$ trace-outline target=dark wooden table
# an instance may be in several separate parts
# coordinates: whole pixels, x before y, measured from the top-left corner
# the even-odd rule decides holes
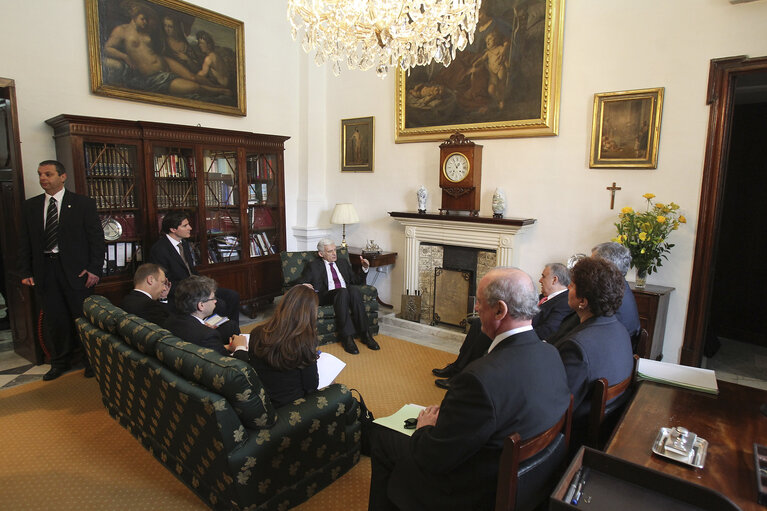
[[[757,502],[756,477],[754,471],[753,443],[767,444],[767,417],[760,413],[760,405],[767,402],[767,392],[718,380],[719,394],[715,395],[645,381],[640,384],[636,393],[608,444],[605,453],[717,490],[729,498],[744,511],[766,511]],[[652,453],[651,449],[660,427],[683,426],[709,442],[704,468],[698,469],[671,461]]]
[[[396,264],[397,252],[382,251],[378,254],[372,255],[366,253],[365,258],[369,261],[371,269],[383,266]],[[356,272],[361,266],[360,257],[362,257],[363,249],[355,247],[347,247],[351,263]],[[393,308],[393,306],[382,301],[378,295],[377,300],[380,305],[390,308]],[[379,272],[375,272],[373,281],[367,284],[374,285],[378,277]]]

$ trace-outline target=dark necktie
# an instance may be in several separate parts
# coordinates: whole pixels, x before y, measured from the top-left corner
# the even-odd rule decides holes
[[[51,197],[48,204],[45,226],[45,246],[44,251],[51,253],[58,245],[58,230],[59,224],[58,217],[57,202],[55,198]]]
[[[185,266],[189,275],[191,276],[192,274],[191,270],[185,256],[183,245],[184,244],[180,243],[177,246],[178,251]]]
[[[336,264],[331,262],[330,265],[331,275],[333,279],[334,285],[334,289],[337,289],[342,288],[342,285],[337,272],[336,273],[335,265]]]

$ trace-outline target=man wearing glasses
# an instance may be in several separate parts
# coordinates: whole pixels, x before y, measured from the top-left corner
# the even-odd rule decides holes
[[[193,275],[183,280],[175,286],[174,300],[178,314],[170,317],[167,321],[165,327],[178,337],[184,340],[215,351],[222,355],[228,355],[231,338],[225,338],[220,331],[205,324],[205,319],[212,315],[216,306],[216,282],[208,277]],[[247,357],[246,352],[241,348],[242,354]]]

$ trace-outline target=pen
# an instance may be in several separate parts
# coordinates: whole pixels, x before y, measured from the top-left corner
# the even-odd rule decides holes
[[[582,495],[583,487],[586,481],[589,474],[589,467],[586,467],[583,471],[581,475],[580,481],[579,481],[576,493],[571,503],[577,506]]]
[[[571,502],[575,493],[582,474],[583,467],[581,467],[576,473],[571,482],[568,489],[564,499],[565,502]]]

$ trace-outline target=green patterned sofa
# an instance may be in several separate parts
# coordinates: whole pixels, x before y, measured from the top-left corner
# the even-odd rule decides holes
[[[305,265],[318,257],[317,251],[310,251],[288,252],[284,251],[280,253],[282,267],[283,285],[283,293],[291,287],[299,283]],[[318,312],[318,336],[320,345],[337,342],[334,310],[332,305],[320,306]],[[379,332],[378,316],[379,305],[377,299],[377,289],[369,285],[359,286],[363,299],[365,310],[368,320],[368,329],[373,336]],[[347,249],[338,245],[337,250],[338,257],[349,260]]]
[[[77,327],[98,382],[104,403],[110,414],[165,466],[214,510],[286,510],[303,502],[338,478],[358,462],[360,454],[359,405],[345,386],[335,384],[278,409],[272,406],[256,373],[249,364],[181,340],[160,327],[121,310],[101,296],[92,296],[84,302],[84,318],[77,319]]]

